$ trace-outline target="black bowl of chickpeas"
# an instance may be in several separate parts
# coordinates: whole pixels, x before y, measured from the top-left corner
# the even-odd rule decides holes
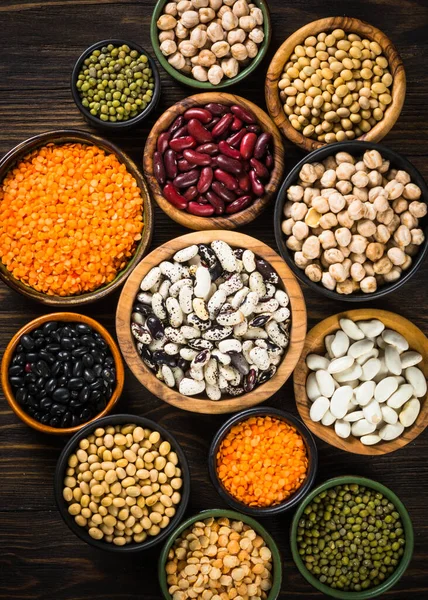
[[[281,255],[299,279],[311,288],[332,299],[353,302],[362,302],[387,295],[402,286],[416,273],[427,253],[428,219],[427,214],[428,188],[420,172],[403,156],[385,146],[371,142],[347,141],[326,146],[314,151],[297,164],[285,180],[277,196],[274,219],[275,237]]]
[[[83,541],[101,550],[130,553],[149,549],[163,541],[180,522],[187,507],[190,491],[190,475],[186,456],[173,435],[158,423],[135,415],[122,414],[108,416],[89,424],[77,433],[64,447],[57,464],[54,481],[55,499],[62,518],[71,530]]]

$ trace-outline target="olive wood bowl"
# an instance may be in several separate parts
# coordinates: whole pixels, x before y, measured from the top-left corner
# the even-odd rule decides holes
[[[327,17],[309,23],[296,31],[284,41],[275,54],[268,68],[265,85],[265,94],[266,102],[270,115],[278,127],[287,138],[304,150],[309,152],[326,144],[305,136],[293,127],[283,109],[283,104],[280,98],[278,85],[285,65],[288,61],[296,45],[302,44],[307,37],[313,36],[339,28],[350,33],[355,33],[376,42],[381,46],[383,55],[388,59],[389,69],[393,78],[392,93],[392,102],[385,111],[383,119],[376,124],[371,130],[358,138],[360,140],[378,142],[387,134],[397,121],[403,105],[406,91],[406,77],[403,62],[398,52],[390,40],[381,30],[361,20],[349,17]]]
[[[11,288],[26,297],[39,302],[45,305],[57,307],[65,306],[70,307],[81,306],[102,299],[121,286],[143,256],[151,241],[153,229],[153,209],[148,188],[145,179],[133,161],[121,150],[111,142],[97,135],[78,130],[68,129],[62,129],[41,133],[22,142],[9,151],[0,161],[0,182],[2,182],[8,172],[20,161],[35,149],[48,144],[78,143],[98,146],[108,153],[115,154],[119,161],[123,163],[138,183],[144,202],[143,206],[144,224],[142,236],[135,249],[134,254],[124,269],[118,273],[113,281],[93,291],[71,296],[50,295],[37,291],[16,278],[12,274],[0,260],[0,278]]]
[[[209,414],[236,412],[259,404],[278,391],[291,374],[300,356],[304,343],[307,322],[305,302],[300,286],[291,271],[277,253],[268,246],[255,238],[236,232],[212,230],[201,233],[192,233],[174,239],[159,247],[144,258],[129,278],[120,295],[116,316],[116,330],[120,348],[127,364],[136,377],[149,391],[160,399],[176,407],[193,412]],[[215,402],[204,397],[186,396],[162,383],[142,360],[138,352],[130,328],[131,312],[141,281],[150,270],[164,260],[168,260],[179,250],[193,244],[203,243],[208,244],[217,239],[222,240],[234,247],[251,248],[253,252],[269,262],[278,274],[283,286],[290,298],[291,321],[290,341],[283,360],[272,378],[249,393]]]
[[[424,358],[418,366],[428,378],[428,339],[420,329],[407,319],[397,314],[384,310],[368,308],[340,312],[325,319],[312,328],[306,337],[304,348],[294,372],[293,380],[296,403],[300,416],[309,429],[319,438],[339,449],[356,454],[367,455],[382,455],[398,450],[417,438],[428,425],[428,403],[426,398],[420,398],[421,404],[421,411],[414,424],[410,427],[405,429],[402,435],[393,441],[383,441],[372,446],[364,446],[358,438],[351,436],[345,440],[337,436],[332,426],[328,427],[319,422],[313,422],[310,418],[309,414],[311,403],[306,394],[306,379],[310,372],[306,364],[306,358],[309,353],[325,354],[324,340],[326,336],[332,334],[340,328],[339,322],[340,318],[348,318],[354,321],[377,319],[381,320],[386,326],[402,334],[408,341],[411,349],[420,353]]]
[[[45,315],[36,318],[25,325],[12,337],[5,350],[1,365],[1,384],[5,398],[16,415],[27,425],[43,433],[58,435],[69,435],[73,434],[111,412],[121,396],[124,383],[124,366],[118,346],[107,330],[97,321],[85,315],[69,312],[59,312]],[[75,322],[87,324],[100,334],[108,345],[115,362],[116,376],[116,386],[110,399],[103,410],[92,419],[77,426],[66,428],[58,428],[45,425],[31,417],[16,400],[11,386],[9,382],[8,371],[16,348],[22,335],[27,334],[45,323],[56,320],[62,322]]]
[[[143,165],[145,174],[152,193],[160,208],[173,220],[190,229],[197,230],[232,229],[249,223],[261,214],[272,199],[278,188],[282,178],[284,166],[284,151],[280,133],[275,125],[266,113],[252,102],[239,96],[220,92],[206,92],[188,97],[178,102],[165,111],[157,121],[148,136],[144,151]],[[274,147],[274,165],[270,179],[266,186],[266,193],[247,208],[235,214],[222,217],[204,217],[196,216],[176,208],[163,196],[162,191],[154,175],[153,166],[153,155],[156,150],[157,138],[162,132],[166,131],[175,119],[189,108],[197,106],[202,106],[211,102],[221,103],[229,106],[235,104],[240,105],[253,113],[263,130],[272,134]]]
[[[173,67],[168,61],[160,49],[159,37],[160,31],[157,26],[157,21],[162,14],[164,7],[168,0],[158,0],[153,10],[151,20],[150,29],[151,43],[157,59],[162,66],[169,75],[181,84],[186,85],[190,87],[212,91],[222,89],[240,83],[256,69],[262,61],[268,49],[271,40],[272,28],[269,7],[266,0],[254,0],[254,4],[263,12],[263,24],[264,38],[261,44],[258,45],[258,54],[254,58],[250,60],[249,64],[241,69],[236,76],[232,78],[224,77],[220,83],[215,85],[208,81],[204,82],[200,81],[185,73]],[[177,44],[182,40],[176,40]]]

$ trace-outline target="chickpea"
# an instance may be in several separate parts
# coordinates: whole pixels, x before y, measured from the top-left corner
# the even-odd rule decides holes
[[[296,252],[294,255],[294,261],[297,266],[302,269],[305,269],[311,262],[311,260],[305,257],[301,251],[300,252]]]
[[[221,61],[221,67],[224,73],[228,78],[232,78],[236,76],[239,70],[239,64],[237,60],[232,57],[227,59],[226,58]]]
[[[221,58],[225,56],[229,53],[230,49],[230,45],[225,41],[218,41],[220,42],[215,42],[211,47],[211,51],[217,58]]]
[[[246,35],[245,30],[237,28],[239,29],[232,30],[228,32],[227,37],[227,41],[230,45],[234,45],[236,43],[244,43],[246,39]]]
[[[379,261],[373,262],[373,268],[375,273],[378,274],[382,275],[389,272],[392,269],[393,265],[391,261],[387,256],[383,256]]]
[[[320,196],[321,192],[318,188],[307,187],[304,190],[303,200],[307,206],[311,207],[314,199]]]
[[[412,183],[407,183],[404,187],[403,193],[402,194],[404,198],[411,201],[416,200],[418,200],[421,196],[421,191],[420,189],[417,185]]]
[[[385,283],[386,282],[393,282],[398,280],[401,276],[402,271],[401,268],[397,267],[393,267],[390,272],[383,275]]]
[[[318,178],[317,173],[314,166],[309,163],[305,163],[307,164],[304,164],[299,173],[299,177],[302,182],[309,183],[314,183],[317,179]]]
[[[377,227],[376,229],[376,225],[372,220],[366,219],[362,219],[364,220],[360,220],[357,224],[357,230],[359,234],[365,237],[369,237],[374,235],[376,233]]]
[[[329,207],[332,213],[337,213],[341,211],[345,206],[346,205],[346,201],[342,194],[341,194],[337,192],[332,194],[328,197],[328,201]]]
[[[305,203],[301,202],[295,202],[291,208],[290,213],[291,218],[292,218],[296,221],[301,221],[304,219],[308,209]]]
[[[382,176],[380,172],[376,170],[373,170],[368,172],[368,187],[370,188],[380,186],[382,182]]]
[[[396,180],[394,179],[390,181],[389,181],[385,187],[385,192],[389,193],[388,194],[388,199],[393,200],[399,197],[403,194],[404,189],[404,185]]]
[[[178,48],[181,53],[184,57],[191,57],[195,55],[197,53],[198,49],[193,44],[190,40],[185,40],[181,42],[180,42],[178,46]],[[202,66],[206,66],[207,65],[203,65],[201,62]]]
[[[365,277],[366,273],[364,268],[361,263],[355,262],[351,264],[350,273],[352,279],[357,282],[360,282]]]
[[[250,10],[246,1],[247,0],[238,0],[233,6],[232,10],[237,17],[246,16],[250,14]]]
[[[338,282],[336,288],[337,293],[348,295],[353,293],[358,288],[352,280],[348,279],[346,279],[346,280],[342,282]]]
[[[159,35],[159,42],[162,43],[167,40],[173,40],[175,39],[175,35],[173,30],[170,30],[166,31],[162,31]]]
[[[175,17],[176,16],[178,12],[177,7],[177,3],[175,2],[168,2],[164,7],[164,13],[167,14],[171,15]]]
[[[239,27],[245,31],[248,32],[252,31],[256,26],[257,25],[256,21],[254,17],[250,15],[246,16],[243,16],[239,18]]]
[[[336,215],[331,212],[329,212],[325,214],[320,218],[319,225],[324,229],[331,229],[337,226],[338,223]]]
[[[302,240],[308,237],[309,233],[309,227],[302,221],[297,221],[294,225],[292,229],[292,233],[298,240]]]
[[[224,74],[223,69],[218,65],[214,64],[209,68],[208,73],[208,79],[213,85],[217,85],[222,79]]]
[[[308,278],[314,282],[320,282],[323,274],[320,266],[316,264],[309,264],[305,269],[305,273]]]
[[[405,250],[406,254],[413,257],[417,255],[419,251],[419,245],[417,245],[413,243],[412,243],[407,246],[406,246]],[[411,234],[413,230],[411,230]],[[413,235],[412,238],[413,240]]]
[[[160,45],[160,49],[162,53],[164,56],[168,56],[175,53],[177,51],[177,47],[176,42],[170,39],[165,39]]]
[[[292,233],[292,229],[295,223],[294,219],[290,218],[283,221],[282,222],[281,228],[283,232],[286,236],[290,236]]]
[[[212,51],[207,49],[203,49],[199,54],[198,56],[199,60],[199,65],[203,67],[210,67],[215,64],[217,59],[215,55]]]
[[[205,8],[200,8],[199,13],[200,22],[203,24],[207,23],[215,19],[216,15],[215,11],[212,8],[208,7],[207,8],[203,7]]]
[[[339,180],[336,185],[336,189],[342,194],[345,196],[351,192],[353,188],[352,183],[349,181],[343,180]]]
[[[367,260],[365,264],[364,262],[364,266],[366,273],[367,276],[374,276],[375,274],[374,268],[373,267],[373,263]]]
[[[175,68],[179,70],[180,70],[185,66],[186,62],[184,56],[179,52],[175,52],[175,53],[169,56],[168,58],[168,62]]]
[[[377,214],[377,218],[378,222],[387,225],[391,222],[394,216],[394,211],[390,208],[385,211]]]
[[[188,0],[181,0],[181,1],[177,3],[177,10],[180,15],[186,11],[192,9],[192,2]]]
[[[199,23],[199,13],[196,11],[192,10],[188,10],[184,12],[183,12],[181,16],[180,22],[186,29],[190,29],[198,25]]]
[[[368,150],[364,153],[363,160],[366,166],[371,170],[375,169],[379,169],[382,165],[383,160],[381,155],[378,151],[373,149],[374,150]]]
[[[357,171],[351,176],[351,181],[354,186],[358,188],[365,188],[367,187],[369,182],[369,178],[367,174],[363,171]]]
[[[395,241],[398,245],[400,247],[404,247],[411,243],[412,241],[412,236],[411,236],[409,228],[404,225],[400,225],[395,232],[393,237]]]
[[[327,249],[336,247],[337,245],[335,234],[332,231],[328,230],[323,230],[321,234],[319,236],[319,240],[323,249],[324,250],[328,250]]]
[[[350,258],[353,263],[355,262],[360,264],[364,264],[365,263],[367,259],[366,255],[362,253],[360,254],[355,253],[351,252],[350,254]]]
[[[336,153],[335,158],[337,165],[339,165],[345,163],[349,164],[354,165],[355,161],[354,157],[350,154],[344,151]]]
[[[411,238],[411,244],[414,245],[418,246],[422,244],[425,240],[425,236],[423,231],[424,230],[415,228],[410,230]],[[408,245],[406,248],[406,252],[408,252]]]
[[[315,198],[314,198],[312,202],[312,206],[318,213],[323,214],[330,212],[330,208],[328,200],[323,196],[319,196]]]
[[[348,213],[351,219],[356,220],[363,218],[364,214],[364,205],[362,201],[358,199],[356,199],[349,204],[348,209]]]
[[[190,35],[190,40],[195,47],[198,48],[203,48],[205,45],[207,41],[207,32],[198,27],[194,29],[193,29]]]
[[[346,280],[347,276],[347,274],[343,264],[339,263],[335,263],[330,265],[328,271],[329,273],[336,282],[342,282]]]
[[[385,250],[385,246],[382,244],[378,242],[373,242],[368,244],[366,251],[366,255],[369,260],[373,262],[375,262],[381,259],[384,254]]]
[[[342,162],[344,163],[339,163],[338,168],[337,166],[336,173],[337,179],[341,180],[345,180],[347,181],[351,179],[351,178],[355,173],[355,167],[353,164],[346,162]],[[336,159],[337,161],[337,157],[336,155]]]
[[[264,33],[262,28],[257,27],[253,29],[253,30],[249,32],[248,36],[250,40],[257,44],[261,44],[263,42],[264,38]]]
[[[400,215],[400,221],[402,225],[404,225],[410,229],[417,227],[418,223],[418,219],[411,214],[410,211],[406,211]]]
[[[350,243],[349,246],[350,251],[356,253],[356,254],[360,254],[364,253],[367,247],[368,243],[367,239],[364,236],[360,235],[353,235]]]
[[[224,31],[222,27],[219,23],[211,22],[207,29],[207,35],[211,42],[223,41],[224,39]]]
[[[334,186],[336,182],[337,178],[336,171],[332,169],[327,169],[323,174],[320,181],[322,187],[326,188],[330,188]]]
[[[343,262],[345,257],[344,256],[342,252],[337,248],[331,248],[324,251],[323,256],[324,261],[326,265],[330,265],[336,263],[341,263]]]
[[[403,271],[408,270],[412,264],[413,261],[412,260],[411,256],[410,256],[406,254],[405,256],[405,260],[403,264],[400,267]]]
[[[284,204],[283,213],[286,218],[292,217],[291,216],[291,207],[293,206],[293,202],[289,201],[286,201]]]
[[[286,246],[291,250],[295,252],[297,251],[301,251],[303,243],[293,236],[292,235],[287,238],[286,242]]]
[[[197,65],[192,68],[192,74],[195,79],[199,81],[203,81],[204,82],[208,80],[208,73],[207,71],[204,67]]]
[[[427,215],[427,210],[428,208],[426,203],[424,202],[413,201],[408,205],[408,209],[411,214],[417,219],[422,218]]]
[[[304,242],[302,247],[302,251],[304,256],[309,259],[316,259],[320,257],[321,251],[320,243],[317,237],[312,235],[307,238]]]
[[[338,165],[334,156],[330,155],[332,156],[327,157],[322,163],[326,171],[327,170],[335,170]]]
[[[397,247],[393,247],[388,250],[387,253],[388,258],[389,258],[393,265],[398,266],[400,266],[404,264],[406,260],[406,256],[405,252],[401,249]]]
[[[366,277],[360,281],[360,288],[363,293],[372,293],[376,291],[377,289],[377,285],[376,278],[373,276],[368,276]]]
[[[373,204],[373,208],[377,211],[375,212],[383,212],[387,211],[390,205],[389,204],[388,200],[385,196],[381,195],[380,195],[374,200]]]
[[[231,10],[229,10],[223,14],[221,18],[221,22],[222,26],[225,31],[229,31],[236,28],[238,25],[239,20],[235,13]]]
[[[157,22],[157,27],[161,30],[165,31],[174,29],[177,23],[177,21],[173,15],[169,14],[164,14],[159,17],[159,18]]]

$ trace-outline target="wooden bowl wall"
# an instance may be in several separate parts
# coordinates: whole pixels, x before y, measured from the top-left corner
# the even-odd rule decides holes
[[[219,92],[207,92],[187,97],[167,109],[156,122],[147,138],[143,160],[144,172],[153,195],[160,208],[173,220],[190,229],[197,230],[232,229],[247,224],[260,215],[272,199],[281,182],[284,166],[284,150],[280,133],[275,125],[267,114],[252,102],[236,95]],[[273,136],[274,152],[274,165],[269,182],[266,186],[266,193],[246,209],[233,215],[209,218],[196,216],[176,208],[163,196],[162,191],[154,175],[153,166],[153,157],[156,147],[158,136],[170,126],[177,116],[182,115],[189,107],[202,106],[211,102],[215,102],[230,106],[234,104],[240,105],[253,113],[264,131],[270,132]]]
[[[326,442],[342,450],[356,454],[369,455],[380,455],[389,453],[405,446],[416,438],[428,426],[428,405],[427,398],[420,399],[421,403],[421,411],[415,423],[410,427],[405,429],[400,437],[391,441],[384,441],[372,446],[365,446],[356,438],[352,436],[346,439],[339,438],[332,427],[313,422],[309,416],[311,403],[306,394],[306,381],[309,371],[306,362],[307,355],[311,353],[325,354],[324,338],[340,329],[339,319],[348,318],[354,321],[377,319],[381,320],[386,326],[402,334],[408,341],[411,349],[417,351],[423,356],[423,360],[418,366],[428,379],[428,339],[421,330],[408,320],[397,314],[383,310],[368,308],[350,310],[328,317],[316,325],[307,335],[303,350],[293,375],[295,397],[298,410],[301,417],[307,426],[313,433]]]
[[[117,274],[113,281],[93,291],[79,295],[62,297],[55,295],[51,296],[35,290],[14,277],[0,259],[0,277],[9,287],[27,297],[49,306],[63,306],[74,307],[90,303],[105,297],[111,293],[121,285],[139,262],[150,244],[153,231],[153,209],[148,188],[145,179],[133,161],[113,143],[99,136],[79,130],[63,129],[43,133],[28,139],[13,148],[0,160],[0,185],[10,169],[18,162],[35,149],[50,143],[58,144],[73,143],[96,145],[108,153],[116,155],[119,161],[125,165],[127,169],[136,180],[141,191],[144,202],[143,208],[144,226],[141,239],[138,244],[131,259],[125,268]]]
[[[305,302],[300,286],[291,271],[277,253],[268,246],[255,238],[236,232],[212,230],[201,233],[193,233],[182,236],[168,242],[147,255],[130,276],[123,289],[119,301],[116,316],[116,329],[120,348],[127,364],[139,381],[152,393],[160,399],[179,408],[193,412],[215,414],[239,411],[259,404],[275,393],[285,382],[291,374],[300,356],[304,343],[307,322]],[[168,260],[179,250],[190,245],[202,243],[209,244],[219,238],[234,247],[251,248],[253,252],[268,261],[277,272],[290,299],[291,321],[290,342],[283,360],[279,366],[276,373],[270,380],[256,388],[251,392],[238,397],[221,400],[217,402],[210,399],[185,396],[161,382],[142,360],[138,352],[130,328],[131,311],[142,279],[150,270],[164,260]]]
[[[1,364],[1,383],[4,395],[11,408],[20,419],[29,426],[41,432],[56,435],[70,435],[75,433],[100,418],[109,414],[117,403],[122,393],[124,382],[124,366],[118,346],[107,330],[97,321],[87,316],[70,312],[59,312],[41,316],[29,322],[15,334],[6,347]],[[74,322],[87,324],[100,334],[108,344],[115,362],[116,374],[116,386],[111,397],[106,406],[96,417],[75,427],[63,428],[57,428],[45,425],[34,419],[24,410],[16,400],[9,381],[8,370],[16,348],[22,335],[25,335],[49,321]]]
[[[404,101],[406,89],[406,78],[403,62],[395,47],[386,35],[377,28],[361,20],[349,17],[327,17],[307,24],[293,33],[278,49],[269,66],[265,84],[265,94],[267,107],[272,118],[287,138],[304,150],[309,152],[326,144],[304,136],[293,127],[283,109],[283,104],[280,98],[278,86],[285,65],[297,44],[302,44],[307,37],[313,36],[339,28],[350,33],[355,33],[376,42],[381,46],[383,54],[388,60],[390,73],[393,77],[392,96],[392,102],[385,111],[383,119],[376,124],[371,130],[357,139],[361,140],[378,142],[389,132],[396,122],[400,114]]]

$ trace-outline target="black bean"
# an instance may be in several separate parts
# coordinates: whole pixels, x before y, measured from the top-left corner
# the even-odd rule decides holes
[[[49,422],[49,425],[53,427],[59,427],[61,421],[60,420],[58,417],[52,417]]]
[[[62,364],[60,361],[56,361],[52,366],[51,369],[51,373],[53,376],[57,376],[61,370],[62,366]]]
[[[103,379],[99,378],[101,379],[97,379],[91,383],[90,382],[90,386],[89,386],[91,390],[96,390],[103,389],[104,385]]]
[[[82,421],[86,421],[90,419],[92,415],[92,411],[88,408],[84,408],[80,414],[79,416],[81,420]]]
[[[62,372],[65,378],[66,377],[68,380],[72,375],[72,364],[69,360],[68,362],[63,363],[62,368]]]
[[[43,398],[40,402],[40,409],[47,411],[49,410],[52,404],[52,400],[49,398]]]
[[[92,390],[90,396],[90,401],[91,403],[95,403],[101,398],[103,394],[101,390],[97,389],[98,390]]]
[[[25,387],[21,387],[16,391],[15,396],[16,400],[21,404],[25,404],[27,400],[28,396],[28,391]]]
[[[72,350],[71,353],[74,358],[81,358],[88,352],[88,348],[81,346],[83,347],[78,347]]]
[[[21,365],[23,366],[27,362],[26,359],[25,355],[22,351],[21,353],[15,355],[12,361],[12,364],[15,365]]]
[[[76,399],[80,398],[79,397],[80,390],[72,390],[70,393],[71,398]]]
[[[42,412],[41,414],[38,410],[37,413],[36,411],[33,418],[36,419],[34,420],[40,421],[42,416]]]
[[[47,397],[47,394],[44,388],[43,388],[39,390],[36,397],[38,401],[42,400],[43,398]]]
[[[69,379],[68,384],[68,389],[71,390],[78,390],[82,389],[85,385],[85,382],[83,378],[75,378],[77,377]]]
[[[31,350],[33,349],[35,345],[35,341],[28,335],[23,335],[20,341],[23,347],[27,350]]]
[[[85,385],[80,391],[79,396],[79,400],[82,404],[86,403],[89,399],[91,391],[89,387],[90,386]]]
[[[35,352],[31,352],[26,354],[26,362],[31,363],[35,362],[38,360],[39,356],[39,354]]]
[[[71,425],[72,417],[72,413],[69,411],[67,411],[63,416],[61,421],[61,425],[60,426],[64,428],[67,427],[68,427]]]
[[[54,364],[55,362],[55,356],[51,353],[49,352],[45,349],[41,349],[39,352],[39,358],[49,364]]]
[[[45,377],[49,377],[50,375],[50,369],[47,363],[43,360],[39,360],[36,364],[35,366],[35,370],[40,376]]]
[[[63,387],[59,387],[52,393],[52,397],[55,402],[59,402],[62,404],[66,403],[70,397],[70,393],[68,389]]]
[[[85,353],[85,354],[82,358],[82,362],[85,367],[92,367],[94,364],[94,357],[89,353]],[[82,372],[83,374],[83,369]]]
[[[80,420],[78,416],[76,415],[72,415],[71,424],[72,427],[74,427],[80,424]]]
[[[45,386],[45,390],[49,396],[50,395],[51,395],[56,388],[57,386],[57,380],[54,378],[52,377],[46,382]]]
[[[37,379],[37,375],[35,373],[31,372],[27,373],[24,375],[25,385],[28,385],[30,383],[35,383]]]
[[[24,386],[25,382],[24,377],[20,376],[14,376],[9,378],[10,383],[12,387],[19,388]]]
[[[102,353],[98,350],[93,348],[92,350],[91,348],[91,354],[93,358],[95,363],[101,364],[103,361],[103,357]]]
[[[83,323],[77,323],[74,328],[77,334],[78,333],[79,335],[86,334],[90,334],[92,330],[91,329],[87,324]]]
[[[71,337],[72,332],[72,328],[70,326],[66,325],[59,329],[60,337],[61,339],[65,337]]]
[[[68,406],[73,412],[77,412],[81,410],[82,406],[78,399],[73,399],[69,402]]]
[[[70,338],[63,337],[61,340],[60,344],[62,349],[67,350],[71,350],[75,348],[77,344],[76,341]]]
[[[29,407],[27,410],[28,413],[32,418],[36,412],[36,409],[32,407]]]
[[[46,342],[44,338],[37,338],[34,343],[34,347],[37,351],[38,350],[42,348],[46,345]]]
[[[59,377],[57,381],[58,385],[58,387],[65,387],[68,381],[68,378],[63,375]]]
[[[80,337],[80,342],[85,346],[92,348],[96,348],[97,344],[97,343],[93,336],[89,335],[84,335]]]
[[[106,358],[104,362],[105,366],[108,368],[115,366],[115,362],[113,357],[110,356]]]
[[[112,372],[112,371],[108,369],[104,369],[102,374],[103,378],[106,382],[111,383],[115,381],[115,376]]]
[[[35,383],[31,383],[27,385],[27,387],[28,393],[32,395],[36,395],[38,391],[37,387],[36,387]]]
[[[73,366],[72,373],[74,377],[81,377],[83,373],[83,364],[82,360],[77,360],[79,361],[74,362]]]
[[[102,364],[98,364],[94,366],[93,370],[96,376],[99,377],[102,375],[103,370],[103,366]]]
[[[48,322],[43,325],[43,331],[44,335],[48,335],[52,333],[58,329],[58,322],[52,321]]]
[[[83,373],[83,377],[86,382],[91,383],[95,381],[96,379],[96,377],[94,371],[90,369],[85,369]]]
[[[46,346],[46,350],[51,353],[55,354],[59,352],[61,348],[59,344],[53,343],[54,344],[49,344]]]
[[[55,403],[51,405],[50,410],[51,415],[56,416],[57,416],[61,415],[65,413],[67,409],[66,408],[63,404],[59,404]]]
[[[51,418],[50,413],[46,413],[40,418],[40,422],[45,425],[48,425]]]
[[[20,365],[17,365],[9,367],[9,372],[8,370],[9,376],[21,376],[21,375],[23,371],[23,367]]]

